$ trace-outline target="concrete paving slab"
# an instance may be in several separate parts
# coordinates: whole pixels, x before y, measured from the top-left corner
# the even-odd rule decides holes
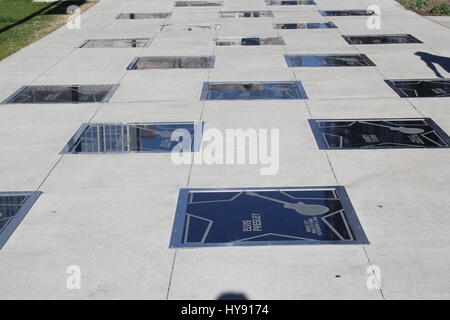
[[[208,102],[204,109],[203,116],[205,122],[205,129],[212,128],[220,129],[224,131],[228,128],[233,129],[241,128],[245,130],[250,128],[261,129],[276,129],[280,130],[280,154],[286,153],[297,152],[300,148],[307,149],[315,149],[315,144],[307,129],[307,120],[309,116],[308,108],[304,102],[279,101],[275,102],[254,101],[248,102],[226,102]],[[287,138],[296,136],[297,143],[295,147],[290,147],[286,144]],[[265,114],[260,116],[256,118],[254,114]]]
[[[174,11],[171,18],[168,19],[168,23],[205,23],[210,21],[213,22],[219,21],[219,17],[218,12],[223,10],[222,8],[216,11],[198,12],[186,12],[178,10]]]
[[[38,252],[43,249],[54,252],[60,255],[61,251],[86,253],[92,250],[107,251],[118,246],[148,248],[156,248],[166,249],[168,245],[178,191],[178,187],[171,187],[160,189],[150,188],[143,190],[139,188],[117,191],[106,192],[91,190],[46,190],[39,200],[39,206],[28,214],[26,218],[8,241],[8,246],[4,247],[7,251],[9,246],[20,247],[20,252],[34,251]],[[53,181],[48,181],[50,186]]]
[[[270,6],[268,5],[265,7],[274,12],[288,12],[294,14],[308,13],[312,13],[317,11],[317,6],[315,5],[272,5]]]
[[[336,17],[325,17],[335,21],[334,22],[338,28],[341,33],[346,35],[359,34],[401,34],[405,31],[399,27],[392,24],[382,18],[381,17],[380,23],[381,21],[380,28],[372,29],[367,28],[367,17],[363,18],[357,17],[349,17],[337,19],[332,19]]]
[[[265,36],[277,36],[277,32],[273,28],[271,22],[271,18],[250,18],[246,19],[242,18],[230,18],[226,19],[220,19],[221,27],[218,31],[218,35],[221,37],[234,37]]]
[[[417,50],[398,50],[394,54],[380,51],[376,52],[370,52],[368,55],[371,60],[375,63],[379,72],[387,79],[415,79],[422,78],[427,79],[437,77],[436,73],[428,65],[428,60],[435,60],[435,66],[439,74],[444,77],[450,77],[449,69],[447,72],[445,64],[443,67],[439,62],[445,58],[440,58],[438,54],[432,50],[423,51]]]
[[[6,94],[5,98],[11,95],[23,85],[31,84],[35,79],[39,77],[39,72],[33,73],[34,72],[20,71],[16,72],[14,71],[9,71],[3,74],[0,80],[0,84],[1,90],[5,94]],[[3,101],[4,99],[0,100]]]
[[[382,10],[382,14],[397,15],[418,15],[408,10],[402,6],[402,5],[395,1],[387,0],[360,0],[360,4],[361,3],[366,6],[375,5],[379,6]],[[323,1],[327,1],[329,2],[333,0],[320,0]]]
[[[338,296],[342,299],[381,299],[381,294],[376,290],[367,290],[366,285],[366,270],[368,263],[362,248],[358,247],[331,246],[323,247],[281,247],[218,248],[182,249],[177,250],[176,262],[168,299],[215,299],[222,294],[232,292],[238,292],[246,296],[250,299],[278,299],[282,296],[292,299],[331,299]],[[354,290],[347,290],[350,285]]]
[[[0,110],[0,124],[1,135],[4,139],[2,147],[6,155],[1,163],[2,178],[0,184],[1,189],[6,191],[31,190],[36,189],[50,171],[59,158],[58,154],[67,140],[78,127],[81,122],[86,121],[94,114],[97,105],[85,105],[1,105]],[[39,121],[35,120],[39,117]]]
[[[427,245],[432,245],[439,243],[443,246],[447,246],[450,241],[444,224],[438,223],[445,220],[446,211],[445,196],[441,195],[432,196],[428,197],[426,202],[419,196],[406,201],[406,202],[399,199],[412,193],[409,191],[403,192],[393,189],[387,189],[371,190],[371,192],[366,192],[361,188],[356,187],[351,190],[352,203],[357,211],[363,213],[359,217],[367,235],[370,239],[372,245],[376,246],[387,241],[395,246],[416,246],[421,247]],[[414,221],[414,223],[403,223],[401,228],[398,226],[400,218],[405,222]],[[430,212],[429,208],[432,206],[435,209]]]
[[[7,79],[11,77],[14,77],[14,73],[19,73],[23,74],[19,77],[22,82],[24,78],[29,77],[36,76],[41,74],[48,70],[56,64],[62,59],[58,57],[31,57],[21,61],[17,63],[11,68],[2,75]]]
[[[312,33],[303,33],[303,32],[296,34],[285,34],[284,39],[286,43],[286,50],[290,53],[299,52],[304,53],[331,52],[335,53],[346,52],[350,52],[352,49],[345,41],[340,35],[339,31],[334,29],[330,30],[326,30],[330,32]]]
[[[328,100],[312,100],[307,102],[312,118],[335,119],[344,118],[370,118],[385,117],[389,118],[416,117],[421,117],[421,115],[406,99],[390,98],[385,98],[381,99],[350,99]]]
[[[446,16],[428,16],[427,18],[435,22],[440,25],[445,27],[450,28],[450,17]]]
[[[373,263],[380,266],[382,274],[382,289],[386,299],[449,299],[449,288],[448,281],[442,281],[436,275],[445,273],[449,266],[448,245],[438,246],[433,246],[416,244],[412,245],[397,245],[392,243],[379,246],[372,246],[366,249]],[[422,262],[427,260],[427,264]]]
[[[375,53],[379,52],[384,53],[388,52],[395,53],[399,53],[407,51],[411,52],[412,51],[416,52],[417,51],[421,51],[425,52],[433,49],[426,44],[420,43],[396,43],[392,44],[360,44],[348,45],[362,53]],[[347,34],[348,35],[362,35],[357,33]],[[414,34],[411,35],[415,36]]]
[[[78,38],[65,41],[59,41],[50,43],[48,46],[39,50],[39,57],[51,57],[57,59],[62,59],[76,49],[86,37]]]
[[[274,10],[270,9],[272,10],[274,15],[274,19],[277,21],[282,20],[292,21],[296,22],[297,20],[302,21],[310,21],[308,20],[314,21],[318,20],[318,22],[327,20],[327,21],[331,19],[326,19],[325,17],[321,16],[318,10],[308,11],[284,11]]]
[[[222,7],[217,6],[205,7],[201,7],[195,6],[197,7],[174,7],[173,10],[174,14],[176,13],[187,14],[196,13],[200,13],[208,15],[216,14],[216,16],[218,12],[222,10]]]
[[[178,49],[178,44],[180,41],[180,32],[181,32],[182,36],[182,41],[188,46],[195,43],[198,47],[194,49],[197,50],[201,47],[207,52],[211,52],[212,40],[217,34],[219,30],[207,31],[166,31],[159,31],[154,34],[155,42],[152,47],[145,51],[151,51],[155,50],[155,46],[159,46],[162,47],[168,44],[172,46],[177,46],[171,54],[172,55],[180,55],[175,52],[180,51],[182,52],[186,49],[180,48]],[[216,22],[212,23],[216,25]],[[158,28],[160,29],[160,25]]]
[[[243,102],[231,101],[218,101],[216,102],[207,102],[204,111],[205,130],[211,128],[218,129],[225,134],[225,129],[279,129],[280,143],[279,171],[270,176],[264,176],[258,175],[262,164],[250,165],[226,164],[222,165],[194,165],[190,179],[190,187],[238,187],[251,181],[252,186],[266,187],[272,185],[276,186],[319,185],[335,185],[334,177],[330,168],[325,154],[316,149],[315,142],[307,121],[309,114],[305,102],[279,101],[247,101]],[[302,163],[314,163],[313,167],[300,166],[296,165]],[[297,143],[293,145],[288,143],[290,137],[295,137]],[[217,176],[222,177],[218,181]],[[255,114],[260,114],[256,118]]]
[[[149,20],[135,21],[134,20],[132,24],[123,22],[127,20],[114,20],[104,28],[98,32],[88,38],[96,37],[94,38],[151,38],[157,31],[159,27],[165,20],[162,21],[155,21]],[[84,40],[88,37],[84,37],[83,40]]]
[[[190,186],[199,188],[212,187],[216,188],[263,187],[281,187],[304,186],[314,186],[335,185],[336,181],[330,168],[326,155],[322,152],[314,150],[310,150],[306,151],[296,147],[294,150],[284,150],[280,153],[279,160],[279,169],[275,175],[261,176],[261,168],[270,167],[267,165],[256,164],[232,165],[223,164],[201,165],[193,164],[192,173],[190,179]],[[305,163],[314,164],[314,168],[303,166],[288,166],[292,163],[304,164]],[[304,130],[308,129],[306,122],[303,122],[297,126],[298,130]],[[280,131],[280,134],[286,135],[286,131]],[[276,168],[275,163],[272,168]]]
[[[126,71],[126,66],[122,66],[124,70],[108,70],[100,73],[94,70],[72,70],[64,71],[54,70],[50,70],[42,75],[33,82],[33,84],[47,85],[74,84],[117,84],[122,78]]]
[[[149,122],[156,121],[160,122],[181,121],[189,121],[200,120],[203,107],[203,102],[194,100],[192,101],[150,102],[111,103],[102,105],[92,120],[94,122]]]
[[[168,70],[162,69],[160,70],[156,69],[154,70],[139,70],[127,72],[124,78],[120,83],[120,87],[110,101],[115,102],[146,101],[167,101],[198,100],[201,93],[203,82],[208,80],[209,69],[201,69],[191,70],[180,69]],[[189,79],[185,78],[188,74]]]
[[[216,58],[214,68],[215,69],[211,71],[223,70],[224,71],[237,67],[245,69],[252,69],[257,68],[264,69],[260,66],[270,63],[273,67],[283,69],[287,68],[286,62],[283,55],[270,53],[266,54],[252,54],[247,52],[246,48],[240,53],[236,53],[236,50],[232,53],[227,53],[225,50],[215,54]]]
[[[211,71],[209,79],[211,81],[226,81],[230,82],[239,81],[294,81],[295,79],[291,71],[287,67],[282,65],[283,61],[281,60],[282,56],[279,55],[276,59],[272,60],[274,65],[268,68],[261,68],[261,64],[257,64],[260,62],[269,62],[269,56],[261,57],[262,58],[244,55],[240,57],[236,57],[236,60],[225,62],[226,60],[220,57],[217,58],[218,68]],[[276,64],[277,59],[280,66]],[[231,55],[227,55],[229,58]]]
[[[397,190],[397,192],[408,193],[410,197],[428,194],[448,190],[448,184],[444,173],[448,173],[448,162],[450,155],[447,149],[390,149],[386,150],[365,150],[366,152],[361,152],[358,150],[336,150],[328,153],[339,183],[346,186],[350,194],[353,187],[364,188],[367,192],[384,188],[387,190]],[[399,162],[403,165],[398,166]]]
[[[411,104],[425,117],[429,117],[433,118],[437,122],[438,122],[442,129],[444,129],[448,134],[450,131],[450,124],[448,121],[449,108],[448,107],[450,104],[450,98],[437,99],[435,98],[424,98],[420,99],[408,99]]]
[[[247,1],[244,3],[235,0],[233,1],[225,1],[223,7],[219,9],[221,10],[219,11],[232,11],[239,10],[237,11],[246,10],[270,10],[271,8],[265,5],[264,1],[258,1],[254,0],[250,1]]]
[[[63,157],[58,168],[54,169],[54,174],[45,186],[47,191],[77,191],[79,192],[87,190],[93,191],[119,191],[123,188],[127,189],[138,190],[153,188],[157,182],[160,188],[174,186],[180,188],[185,186],[189,171],[189,165],[173,165],[171,161],[171,156],[167,153],[119,153],[115,154],[68,154]],[[59,185],[64,181],[70,181],[72,182],[63,187]],[[142,167],[150,169],[135,170]],[[95,176],[89,173],[95,170]],[[61,150],[64,147],[65,143],[61,146]],[[65,141],[67,143],[71,135]],[[174,174],[168,175],[169,171]]]
[[[164,299],[166,295],[172,262],[174,253],[165,248],[144,248],[130,252],[128,246],[121,245],[119,240],[115,246],[105,249],[91,249],[87,252],[66,250],[57,252],[49,250],[31,251],[20,251],[2,250],[0,269],[4,275],[13,273],[17,276],[1,279],[5,289],[2,289],[2,298],[7,299],[135,299]],[[66,284],[68,275],[67,268],[72,265],[80,266],[82,277],[81,290],[68,290]]]
[[[322,8],[324,7],[328,7],[330,11],[336,8],[339,9],[357,9],[362,7],[364,8],[361,1],[359,0],[347,0],[339,1],[339,3],[334,2],[336,1],[330,0],[317,0],[317,6]]]
[[[363,5],[360,1],[356,0],[354,1],[348,1],[342,2],[340,1],[339,3],[327,1],[328,2],[320,1],[321,2],[317,1],[318,2],[317,9],[320,10],[326,11],[345,10],[367,10],[368,6]],[[347,17],[348,19],[348,16],[331,16],[328,18],[335,19],[336,17],[337,21],[343,17]],[[363,19],[367,20],[367,17],[351,16],[349,17],[351,18],[355,18],[355,20],[359,19]]]
[[[285,53],[285,47],[281,45],[264,45],[262,46],[217,46],[213,47],[214,54],[218,56],[223,55],[230,55],[234,56],[239,55],[277,55],[275,54],[281,55]]]
[[[303,84],[310,100],[321,99],[372,98],[393,98],[399,96],[383,81],[383,77],[372,67],[342,68],[332,68],[332,67],[322,71],[317,68],[294,68],[295,75]]]
[[[64,74],[70,73],[73,71],[84,71],[88,72],[94,70],[110,72],[115,71],[120,71],[123,73],[128,65],[135,57],[139,55],[143,48],[85,48],[79,48],[54,65],[50,72],[57,72]],[[80,65],[79,61],[84,61],[84,63]],[[104,58],[108,55],[108,59]]]
[[[150,2],[146,1],[134,1],[130,3],[128,3],[125,5],[121,6],[121,10],[126,10],[122,12],[138,13],[157,12],[155,11],[162,12],[169,12],[173,10],[174,8],[171,2],[163,1],[154,1]]]
[[[201,55],[207,53],[211,54],[213,52],[212,43],[212,38],[200,35],[196,35],[194,36],[184,37],[181,39],[176,39],[165,37],[158,37],[152,42],[151,47],[147,48],[143,51],[143,55]]]

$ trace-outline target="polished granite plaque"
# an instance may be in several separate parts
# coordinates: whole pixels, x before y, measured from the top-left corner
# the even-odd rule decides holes
[[[130,70],[153,69],[193,69],[212,68],[214,67],[215,57],[213,56],[157,56],[153,57],[139,57],[134,59],[129,65],[127,69]]]
[[[440,78],[435,79],[426,79],[404,80],[386,80],[386,82],[399,96],[403,98],[438,97],[450,97],[450,79]]]
[[[195,1],[196,0],[192,1],[185,0],[187,1],[176,1],[174,4],[175,7],[204,7],[219,6],[223,6],[223,2],[221,1],[199,1],[201,0]]]
[[[398,148],[448,148],[450,141],[448,135],[433,121],[428,118],[404,119],[397,119],[313,119],[309,120],[313,132],[317,143],[320,149],[375,149]]]
[[[171,17],[172,13],[168,12],[164,12],[162,13],[123,13],[118,15],[116,19],[128,19],[132,20],[137,19],[163,19]]]
[[[276,29],[324,29],[337,28],[337,26],[332,22],[320,22],[314,23],[310,22],[312,23],[277,23],[273,25],[275,30]]]
[[[344,187],[299,187],[277,188],[189,189],[180,190],[170,247],[178,247],[225,246],[242,245],[308,244],[356,244],[367,243],[367,239],[354,211]]]
[[[286,64],[290,67],[359,67],[376,66],[366,55],[362,54],[348,54],[326,55],[318,55],[309,54],[305,55],[285,55]]]
[[[272,11],[222,11],[218,13],[221,18],[250,18],[269,17],[273,17],[273,15]]]
[[[265,0],[266,5],[271,6],[289,6],[308,5],[316,5],[316,2],[312,0]]]
[[[30,192],[0,192],[0,247],[1,249],[31,208],[35,202],[40,197],[41,192],[32,191]]]
[[[214,31],[220,28],[220,24],[165,24],[160,26],[160,31],[190,31],[188,32],[195,31]]]
[[[342,37],[351,45],[362,45],[391,44],[395,44],[418,43],[422,43],[421,41],[409,34],[388,34],[386,35],[343,35]]]
[[[108,101],[117,89],[119,85],[33,85],[31,86],[24,86],[17,91],[12,95],[6,99],[3,103],[18,104],[35,104],[58,103],[103,103]]]
[[[63,149],[61,153],[114,153],[137,152],[172,152],[175,146],[182,146],[183,151],[198,151],[202,133],[203,122],[157,122],[153,123],[97,123],[83,124]]]
[[[132,38],[130,39],[90,39],[84,42],[79,48],[143,48],[148,46],[151,41],[151,38]]]
[[[300,81],[279,81],[277,82],[208,82],[204,83],[201,96],[201,100],[250,100],[259,99],[263,100],[290,99],[307,99],[306,93]]]
[[[375,15],[375,12],[370,10],[320,10],[319,13],[323,16],[370,16]]]
[[[225,37],[223,38],[214,38],[212,43],[216,46],[255,46],[276,45],[284,45],[285,43],[282,37]]]

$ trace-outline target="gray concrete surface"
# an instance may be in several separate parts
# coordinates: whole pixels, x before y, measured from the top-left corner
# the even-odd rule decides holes
[[[0,252],[0,299],[7,299],[135,299],[214,299],[224,292],[241,292],[251,299],[359,299],[450,298],[449,177],[449,149],[425,150],[320,151],[317,147],[307,122],[309,118],[382,117],[432,117],[445,131],[450,132],[450,98],[400,99],[382,80],[390,78],[435,78],[434,73],[413,53],[420,51],[450,57],[450,29],[405,10],[393,0],[316,0],[317,6],[293,7],[266,7],[263,0],[224,0],[224,8],[174,8],[169,0],[103,0],[82,15],[82,29],[73,31],[63,27],[0,62],[0,100],[5,99],[21,86],[29,84],[79,84],[121,83],[119,88],[108,104],[0,105],[0,137],[2,145],[0,191],[41,190],[43,194]],[[346,188],[371,244],[363,246],[286,246],[168,249],[179,187],[311,186],[342,185]],[[259,165],[173,165],[168,154],[117,154],[59,155],[60,150],[83,122],[186,121],[204,120],[207,128],[280,128],[280,172],[272,177],[259,175]],[[201,86],[206,81],[277,80],[301,80],[310,98],[305,101],[199,101]],[[288,69],[282,57],[286,53],[359,53],[366,54],[378,66],[367,68]],[[216,56],[216,68],[207,70],[158,70],[126,71],[127,64],[136,56],[155,55],[212,55]],[[370,33],[411,33],[424,44],[404,45],[349,46],[342,38],[341,34],[365,34]],[[212,47],[213,36],[281,35],[286,46],[246,47]],[[91,38],[119,38],[150,37],[155,41],[147,48],[117,49],[76,49],[85,40]],[[321,17],[317,9],[364,9],[371,5],[381,6],[382,30],[367,30],[365,17]],[[271,24],[277,22],[321,22],[334,21],[339,29],[323,30],[273,30]],[[195,23],[222,24],[219,30],[202,32],[156,31],[164,23]],[[219,19],[218,10],[274,10],[274,18],[248,19]],[[115,20],[121,12],[173,12],[172,18],[155,20]],[[82,284],[81,290],[68,290],[66,268],[70,265],[81,266]],[[381,269],[381,289],[367,289],[367,270],[373,264]]]
[[[427,16],[427,18],[439,24],[448,28],[450,28],[450,17],[448,16]]]

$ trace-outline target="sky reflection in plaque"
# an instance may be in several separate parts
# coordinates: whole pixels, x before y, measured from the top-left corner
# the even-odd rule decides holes
[[[433,121],[428,118],[420,118],[416,119],[323,119],[325,120],[313,119],[309,120],[318,145],[320,149],[374,149],[397,148],[448,148],[450,140],[447,134]]]

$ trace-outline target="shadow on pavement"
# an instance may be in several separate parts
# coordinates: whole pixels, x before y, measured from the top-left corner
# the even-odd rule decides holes
[[[247,296],[246,295],[242,293],[232,292],[227,292],[222,294],[216,299],[219,300],[248,300]]]
[[[86,3],[86,0],[67,0],[69,1],[64,1],[60,3],[55,7],[44,13],[47,14],[53,14],[51,15],[57,14],[64,15],[70,13],[68,10],[69,7],[73,5],[79,6],[79,7],[85,3]]]
[[[28,21],[37,16],[43,14],[66,14],[71,13],[66,10],[72,5],[80,6],[86,2],[86,0],[74,0],[72,1],[66,1],[60,2],[55,4],[55,2],[50,2],[50,4],[29,15],[26,17],[15,22],[0,29],[0,34]]]
[[[447,72],[449,72],[450,74],[450,58],[442,56],[430,54],[430,53],[418,51],[414,54],[420,57],[422,61],[424,61],[426,64],[436,75],[438,77],[444,78],[437,69],[435,65],[438,65]]]

